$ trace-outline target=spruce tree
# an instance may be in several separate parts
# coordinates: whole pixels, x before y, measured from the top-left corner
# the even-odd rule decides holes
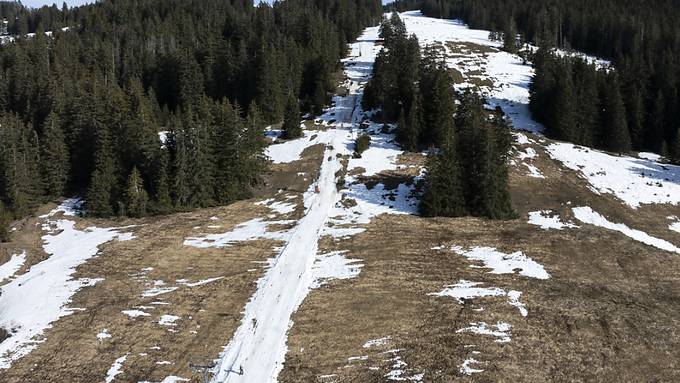
[[[609,76],[608,80],[605,84],[603,107],[603,146],[608,150],[618,152],[626,152],[631,150],[631,140],[626,119],[626,112],[619,88],[617,76],[615,74]]]
[[[143,181],[139,172],[135,166],[129,175],[125,192],[125,207],[127,214],[132,217],[142,217],[146,215],[148,199],[148,195],[145,189]]]
[[[92,216],[101,217],[109,216],[113,214],[113,201],[112,197],[115,180],[114,167],[108,130],[104,125],[99,125],[96,131],[97,151],[95,155],[95,165],[87,191],[85,205],[87,213]]]
[[[510,21],[506,22],[506,27],[503,34],[503,50],[509,53],[514,54],[518,53],[517,46],[517,32],[514,21],[510,20]]]
[[[291,94],[288,98],[288,102],[287,102],[283,125],[284,137],[291,139],[298,138],[302,136],[302,129],[300,119],[300,114],[299,103],[296,97]]]
[[[465,215],[467,212],[465,206],[465,200],[463,195],[460,168],[456,153],[452,146],[448,146],[439,153],[434,149],[431,149],[427,159],[425,179],[425,191],[420,201],[419,208],[421,215],[428,217],[442,216],[449,217],[456,217]]]
[[[10,240],[10,228],[12,217],[9,211],[5,207],[4,203],[0,200],[0,242],[6,242]]]
[[[566,62],[558,66],[559,70],[557,77],[557,81],[551,114],[552,118],[548,120],[548,127],[550,135],[559,140],[574,142],[575,135],[574,131],[576,127],[577,116],[576,105],[576,95],[572,78],[571,68]]]
[[[51,197],[56,197],[64,195],[70,169],[70,165],[68,148],[65,140],[65,136],[61,127],[61,123],[55,112],[51,112],[43,125],[43,133],[41,143],[41,161],[40,163],[41,173],[47,195]]]

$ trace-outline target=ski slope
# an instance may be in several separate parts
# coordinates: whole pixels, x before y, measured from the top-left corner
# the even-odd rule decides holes
[[[229,343],[221,354],[213,376],[212,382],[276,382],[287,351],[287,333],[292,323],[290,318],[316,283],[314,265],[317,258],[318,241],[335,205],[341,199],[336,187],[336,173],[343,168],[336,154],[346,154],[355,136],[353,131],[361,109],[359,105],[362,85],[368,78],[354,80],[350,77],[348,97],[337,98],[333,112],[338,122],[321,137],[326,147],[318,181],[304,194],[305,215],[294,228],[287,244],[273,261],[267,272],[258,282],[257,291],[246,306],[242,322]],[[352,46],[353,56],[358,60],[366,60],[363,52],[373,52],[378,28],[369,28],[361,39]],[[313,191],[317,185],[320,193]],[[352,65],[350,59],[345,65]]]

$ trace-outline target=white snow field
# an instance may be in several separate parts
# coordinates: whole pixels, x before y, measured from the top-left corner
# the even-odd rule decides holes
[[[633,239],[634,240],[659,249],[680,254],[680,249],[666,240],[660,239],[649,235],[642,231],[630,228],[624,224],[620,223],[613,223],[600,214],[594,211],[589,207],[575,207],[572,210],[576,219],[588,224],[619,232]]]
[[[48,232],[43,237],[43,249],[50,256],[46,260],[34,265],[27,271],[1,286],[2,292],[0,296],[0,326],[12,334],[0,344],[0,368],[6,369],[11,367],[12,362],[30,353],[40,342],[44,341],[44,331],[61,317],[72,314],[73,310],[67,306],[74,294],[82,288],[92,286],[101,280],[87,278],[73,279],[76,268],[98,254],[100,245],[113,240],[129,240],[133,238],[132,234],[120,232],[120,228],[104,228],[90,227],[84,230],[75,229],[75,221],[62,218],[56,220],[51,217],[62,211],[66,217],[76,215],[74,208],[80,205],[77,200],[66,200],[63,204],[42,218],[46,220],[43,229]]]

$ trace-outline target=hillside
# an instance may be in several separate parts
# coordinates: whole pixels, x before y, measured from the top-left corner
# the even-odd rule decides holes
[[[96,218],[80,216],[81,200],[41,206],[39,213],[12,225],[12,241],[0,246],[0,329],[0,380],[4,382],[201,382],[201,376],[190,365],[214,365],[210,382],[452,382],[676,381],[680,376],[680,310],[680,169],[649,153],[618,155],[546,138],[527,109],[533,69],[518,56],[502,51],[501,42],[489,40],[489,31],[470,29],[460,22],[426,17],[418,12],[404,12],[400,18],[421,43],[442,45],[457,91],[476,86],[492,109],[499,106],[512,122],[514,139],[509,168],[509,191],[517,218],[502,221],[479,218],[423,218],[417,214],[427,153],[406,152],[395,142],[394,125],[383,123],[361,107],[364,89],[382,45],[378,27],[368,27],[350,47],[332,105],[318,116],[305,119],[303,138],[286,139],[276,125],[267,129],[269,165],[253,197],[224,206],[143,218]],[[355,156],[355,140],[362,134],[370,135],[370,148]]]

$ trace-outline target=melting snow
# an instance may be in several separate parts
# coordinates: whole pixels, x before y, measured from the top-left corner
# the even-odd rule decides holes
[[[528,313],[525,305],[519,301],[520,297],[522,293],[518,291],[512,290],[507,292],[503,289],[495,287],[476,287],[483,284],[480,282],[472,282],[464,280],[460,280],[457,284],[450,286],[439,292],[435,293],[431,293],[428,295],[443,297],[452,297],[460,304],[465,303],[465,300],[480,297],[507,296],[509,304],[517,308],[522,316],[526,317]]]
[[[176,324],[175,322],[181,318],[181,317],[173,315],[162,315],[159,320],[158,322],[160,325],[167,326],[175,326]]]
[[[120,374],[122,371],[122,366],[125,361],[126,361],[128,354],[125,354],[127,355],[122,356],[114,361],[114,362],[108,371],[107,374],[105,381],[106,383],[110,383],[114,381],[116,376]]]
[[[364,266],[361,260],[357,259],[347,259],[344,255],[346,251],[337,251],[326,254],[318,255],[312,270],[314,277],[314,281],[310,288],[317,288],[325,284],[334,279],[350,279],[355,277],[361,272],[361,268]]]
[[[483,267],[492,269],[489,273],[496,274],[511,274],[519,269],[519,274],[528,277],[539,279],[548,279],[550,276],[541,265],[525,255],[520,251],[509,254],[503,253],[491,247],[474,247],[467,251],[459,247],[453,247],[452,250],[470,260],[484,263]],[[473,267],[481,267],[479,266],[470,266]]]
[[[381,338],[370,340],[364,343],[363,348],[368,348],[385,345],[389,342],[391,338],[389,337],[385,337]]]
[[[133,309],[131,310],[126,310],[120,311],[124,314],[132,318],[134,318],[146,316],[150,316],[150,314],[140,310]]]
[[[226,247],[238,242],[247,241],[264,238],[268,239],[283,240],[287,239],[287,231],[268,231],[268,227],[272,225],[288,224],[291,221],[265,221],[261,218],[257,218],[240,224],[233,230],[229,232],[214,234],[209,234],[202,237],[189,237],[184,241],[184,245],[200,248],[208,248],[212,247],[219,248]]]
[[[103,341],[104,339],[111,338],[111,336],[108,332],[108,329],[105,329],[96,335],[96,337],[99,341]]]
[[[529,219],[528,223],[534,225],[538,226],[545,230],[555,229],[558,230],[562,230],[566,228],[577,228],[578,226],[572,223],[568,222],[562,222],[559,215],[550,210],[545,210],[543,211],[535,211],[529,213]]]
[[[14,275],[23,265],[25,261],[26,257],[26,252],[24,251],[20,254],[13,254],[10,260],[0,266],[0,282],[1,282],[14,276]]]
[[[72,279],[77,267],[99,253],[99,246],[114,239],[129,240],[134,237],[129,233],[120,233],[117,228],[100,228],[92,227],[82,230],[75,229],[75,221],[60,219],[55,221],[48,221],[42,226],[49,232],[42,237],[44,251],[50,256],[46,260],[34,265],[26,272],[2,286],[2,293],[0,297],[0,325],[12,335],[0,344],[0,368],[9,368],[14,361],[30,353],[44,338],[43,333],[56,320],[74,311],[65,306],[71,302],[71,297],[83,287],[93,286],[102,279],[92,278]],[[77,200],[66,200],[63,204],[42,218],[47,219],[61,213],[66,216],[74,216],[81,202]]]
[[[669,242],[659,238],[653,237],[642,231],[630,228],[624,224],[611,222],[600,214],[594,211],[589,207],[575,207],[572,210],[577,219],[585,223],[619,232],[637,241],[659,249],[680,254],[680,248],[677,247]]]
[[[484,371],[485,370],[477,369],[470,367],[471,364],[480,364],[481,362],[472,357],[471,357],[467,359],[466,359],[460,367],[460,373],[466,375],[471,375],[475,373],[480,373]]]
[[[470,323],[470,327],[461,328],[455,332],[460,333],[467,333],[465,332],[473,333],[481,335],[488,335],[500,338],[495,341],[501,343],[511,342],[511,337],[510,330],[512,326],[508,323],[500,322],[494,325],[489,326],[486,322],[480,322],[476,323],[474,322]]]
[[[587,180],[594,192],[612,194],[632,208],[636,208],[643,204],[678,204],[680,200],[680,166],[662,165],[652,161],[622,155],[618,156],[566,143],[551,143],[546,149],[551,157],[561,162],[567,167],[577,172]]]

